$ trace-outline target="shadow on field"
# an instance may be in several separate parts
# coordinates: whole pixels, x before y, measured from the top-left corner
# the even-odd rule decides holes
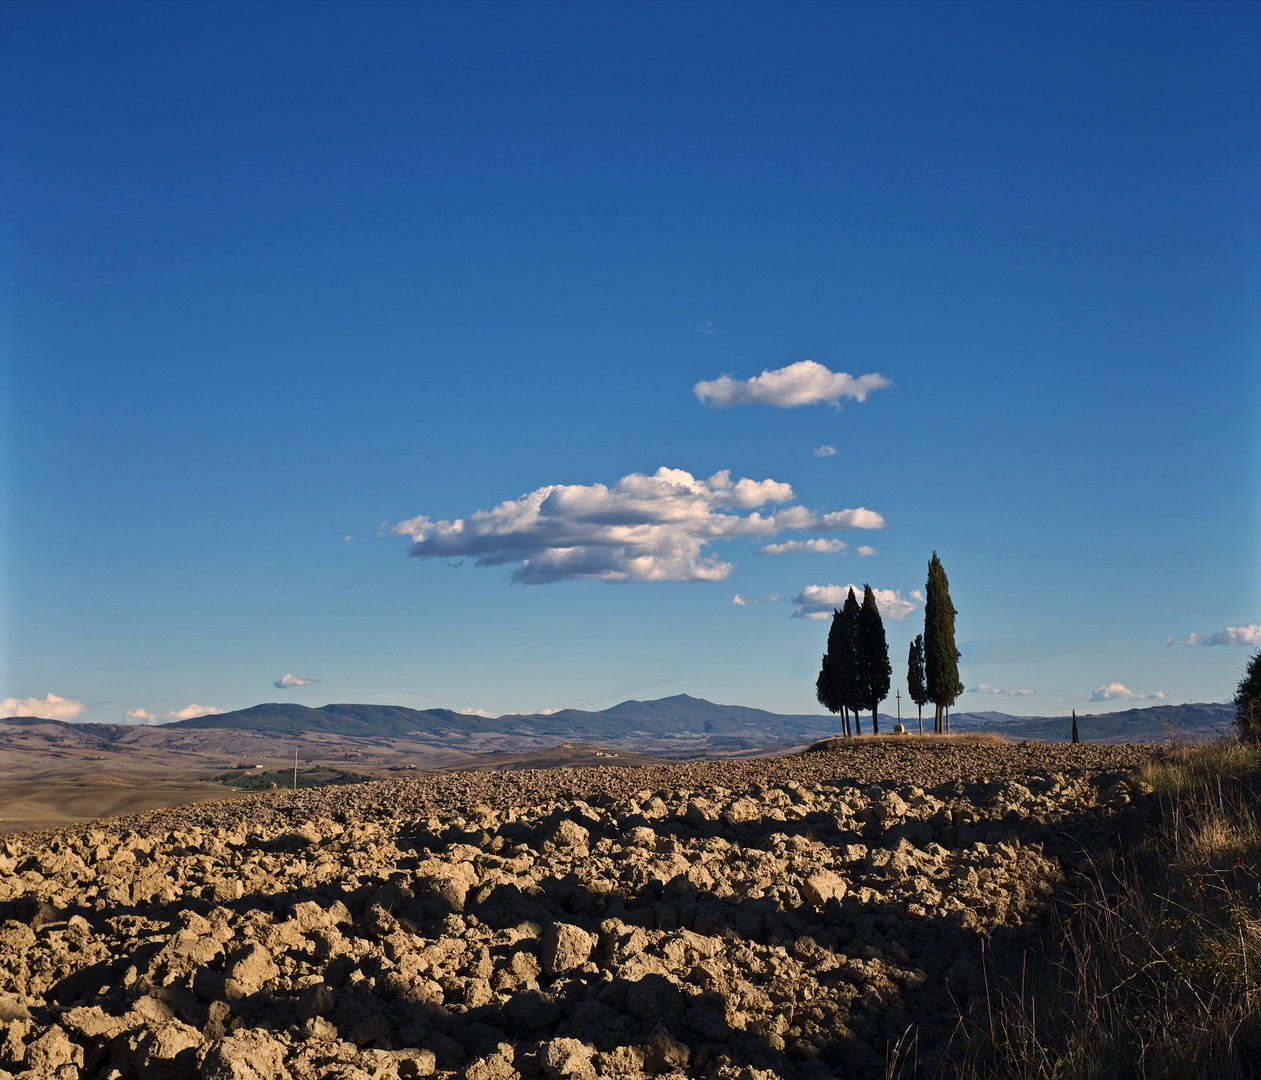
[[[735,896],[720,882],[683,873],[646,880],[629,895],[571,873],[457,888],[423,873],[429,858],[460,845],[474,865],[524,847],[537,851],[568,820],[597,835],[601,796],[588,796],[590,815],[570,808],[533,824],[503,822],[491,829],[406,827],[394,842],[409,855],[387,879],[327,881],[312,889],[248,891],[236,898],[209,884],[172,902],[99,903],[66,909],[24,898],[0,905],[0,920],[16,920],[39,936],[68,931],[77,917],[101,933],[120,922],[152,927],[150,938],[126,955],[97,959],[55,983],[28,1015],[38,1024],[53,1024],[66,1008],[97,1005],[106,1016],[121,1017],[145,998],[213,1040],[245,1028],[285,1033],[292,1043],[347,1040],[364,1053],[421,1048],[433,1051],[438,1069],[459,1070],[471,1080],[543,1075],[542,1046],[570,1038],[595,1048],[596,1060],[567,1074],[549,1059],[548,1075],[667,1073],[737,1077],[747,1068],[787,1077],[930,1077],[946,1057],[961,1061],[970,1040],[985,1037],[976,1010],[987,949],[1016,954],[1037,939],[1028,924],[1000,925],[987,935],[972,908],[919,918],[892,895],[895,884],[879,859],[854,862],[845,894],[812,904],[787,877],[756,899]],[[623,817],[612,836],[623,846],[665,854],[711,840],[731,847],[789,854],[820,844],[839,852],[860,844],[869,852],[904,850],[912,830],[872,820],[842,828],[835,813],[816,812],[794,821],[761,816],[735,825],[686,817]],[[1069,869],[1082,852],[1132,841],[1142,831],[1144,809],[1137,804],[1103,821],[1092,812],[1039,828],[1003,815],[956,824],[940,814],[915,846],[1000,845],[1023,829],[1023,847],[1040,845]],[[235,956],[257,939],[240,935],[196,953],[226,911],[256,930],[303,988],[288,992],[246,985],[228,974]],[[98,1034],[80,1031],[85,1076],[106,1075],[125,1055],[120,1042],[132,1037],[103,1024]],[[296,924],[307,901],[332,914],[324,923],[286,940],[269,926]],[[587,954],[558,961],[557,923],[587,932]],[[964,794],[980,807],[987,786],[956,783],[929,792],[946,803]],[[199,960],[183,969],[164,959],[179,934]],[[675,932],[656,953],[648,931]],[[283,835],[262,845],[276,851],[289,842]],[[397,1076],[425,1075],[402,1064]]]

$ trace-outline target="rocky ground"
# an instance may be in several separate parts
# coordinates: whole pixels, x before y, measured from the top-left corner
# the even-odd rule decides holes
[[[1128,808],[1147,794],[1136,772],[1152,751],[1135,747],[906,741],[762,760],[649,767],[448,774],[178,808],[0,840],[0,1080],[87,1077],[146,1080],[341,1077],[347,1080],[637,1077],[654,1073],[723,1078],[885,1076],[889,1056],[924,1075],[961,1044],[958,1016],[969,1008],[983,939],[1020,939],[1081,851],[1117,840]]]

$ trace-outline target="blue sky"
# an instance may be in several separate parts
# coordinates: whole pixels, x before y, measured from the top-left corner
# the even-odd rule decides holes
[[[783,711],[809,713],[828,621],[801,617],[848,583],[881,589],[897,687],[923,610],[914,597],[935,549],[949,572],[968,691],[956,707],[1036,714],[1228,698],[1261,630],[1261,10],[1254,5],[7,4],[0,7],[0,694],[7,708],[110,721],[280,700],[389,702],[506,713],[680,692]]]

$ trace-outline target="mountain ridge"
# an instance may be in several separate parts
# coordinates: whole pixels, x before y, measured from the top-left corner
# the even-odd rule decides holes
[[[840,732],[840,718],[831,714],[782,714],[745,706],[719,704],[684,694],[648,701],[626,700],[599,712],[568,709],[548,714],[508,714],[490,718],[439,708],[420,710],[403,706],[336,703],[314,708],[293,703],[263,703],[240,710],[177,721],[157,727],[166,731],[231,730],[278,736],[320,734],[354,738],[414,739],[421,743],[442,746],[460,745],[475,736],[491,734],[507,740],[515,738],[602,741],[627,744],[642,739],[668,743],[676,739],[720,750],[797,745]],[[1194,738],[1217,737],[1229,730],[1234,710],[1230,703],[1193,703],[1147,707],[1078,716],[1078,725],[1083,741],[1158,742],[1181,733]],[[1018,741],[1069,741],[1071,716],[1019,716],[991,711],[964,712],[951,714],[951,731],[992,733]],[[41,717],[1,718],[6,725],[50,724],[57,730],[72,729],[105,742],[116,742],[144,728],[137,725],[55,721]],[[896,718],[881,712],[881,731],[890,732]],[[902,720],[911,731],[919,729],[916,716]],[[870,714],[863,714],[863,729],[870,732]]]
[[[267,703],[234,712],[180,721],[168,726],[187,728],[238,728],[282,734],[317,731],[346,735],[457,738],[475,733],[625,740],[640,735],[704,736],[714,739],[762,740],[763,745],[803,742],[820,734],[838,733],[841,720],[832,714],[785,714],[744,706],[719,704],[683,693],[649,701],[630,699],[598,712],[567,709],[548,714],[509,714],[488,718],[437,708],[417,710],[401,706],[331,704],[315,709],[289,703]],[[1162,732],[1224,733],[1234,715],[1230,703],[1192,703],[1184,705],[1163,705],[1078,716],[1079,730],[1083,739],[1157,741]],[[1068,741],[1071,716],[1019,716],[991,711],[961,712],[951,715],[952,731],[978,731],[1037,741]],[[895,718],[881,712],[882,729],[891,730]],[[903,719],[908,728],[917,729],[916,717]],[[864,729],[870,730],[870,717],[865,715]]]

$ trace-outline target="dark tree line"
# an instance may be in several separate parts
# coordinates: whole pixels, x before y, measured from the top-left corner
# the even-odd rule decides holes
[[[892,672],[883,624],[871,586],[865,584],[861,606],[851,587],[842,608],[834,609],[827,646],[816,683],[817,700],[831,712],[841,714],[844,735],[861,735],[860,711],[871,711],[873,733],[879,735],[878,718],[879,704],[888,696]],[[955,609],[951,601],[945,572],[935,552],[929,564],[925,603],[925,631],[911,643],[908,659],[907,680],[909,696],[919,710],[919,730],[923,732],[922,707],[932,701],[936,709],[934,731],[941,734],[949,730],[948,711],[964,688],[958,676],[959,653],[954,638]]]
[[[849,736],[852,716],[855,734],[861,734],[860,714],[864,710],[871,711],[873,733],[879,735],[878,716],[879,704],[888,696],[892,672],[883,622],[871,586],[865,585],[861,606],[851,587],[842,609],[834,609],[828,640],[828,646],[816,684],[818,702],[834,713],[841,712],[844,733]]]
[[[1241,738],[1252,740],[1261,739],[1261,651],[1257,651],[1251,658],[1237,687],[1234,702],[1236,709],[1235,721]]]

